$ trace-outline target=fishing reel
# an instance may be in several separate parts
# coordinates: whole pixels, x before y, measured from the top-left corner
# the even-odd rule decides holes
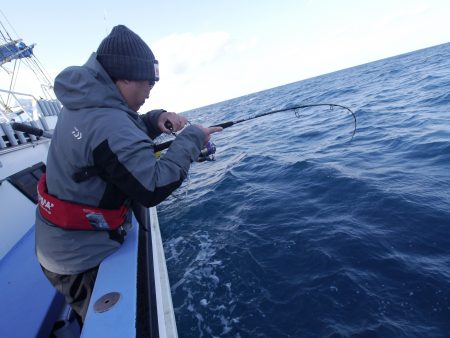
[[[214,143],[210,142],[208,142],[204,148],[201,151],[198,159],[197,162],[212,161],[216,160],[215,159],[214,155],[216,151],[216,147]],[[173,125],[168,119],[164,124],[166,128],[170,130],[173,135],[176,136],[176,135],[173,130]]]
[[[212,161],[216,160],[215,159],[214,155],[216,151],[216,147],[214,143],[210,142],[208,142],[204,148],[201,151],[198,159],[197,162]]]

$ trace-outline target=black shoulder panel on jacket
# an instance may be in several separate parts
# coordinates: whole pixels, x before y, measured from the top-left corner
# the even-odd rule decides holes
[[[123,203],[127,197],[137,201],[147,207],[151,207],[157,205],[165,199],[182,184],[183,179],[176,181],[164,186],[157,187],[152,191],[145,188],[138,179],[136,179],[133,175],[119,160],[117,156],[111,149],[106,139],[96,147],[93,152],[94,162],[101,172],[100,176],[108,183],[99,206],[105,208],[115,208]]]

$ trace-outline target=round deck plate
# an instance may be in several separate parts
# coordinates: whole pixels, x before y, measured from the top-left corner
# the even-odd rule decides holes
[[[101,313],[109,310],[119,301],[120,297],[120,293],[116,292],[111,292],[104,295],[97,300],[94,305],[94,311],[98,313]]]

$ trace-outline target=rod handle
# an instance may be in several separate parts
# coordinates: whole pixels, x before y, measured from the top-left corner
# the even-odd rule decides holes
[[[44,132],[43,130],[29,125],[22,123],[14,122],[10,124],[12,128],[17,131],[23,132],[34,135],[39,137],[43,136]]]

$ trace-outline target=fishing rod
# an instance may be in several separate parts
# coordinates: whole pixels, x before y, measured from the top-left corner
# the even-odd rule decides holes
[[[37,137],[43,137],[51,139],[52,137],[52,133],[44,130],[37,127],[35,127],[25,123],[13,122],[11,124],[12,129],[18,131],[26,133],[33,135]]]
[[[290,111],[294,110],[296,118],[301,118],[299,110],[313,107],[328,106],[332,110],[334,106],[348,111],[352,115],[354,122],[354,127],[350,141],[351,142],[356,132],[356,117],[353,111],[347,107],[342,105],[329,103],[320,103],[318,104],[308,104],[293,106],[285,108],[257,114],[238,120],[225,122],[210,126],[213,127],[221,127],[225,129],[234,125],[262,117],[282,112]],[[11,123],[12,129],[41,137],[51,138],[52,134],[41,129],[22,123]],[[215,159],[211,156],[216,152],[216,147],[212,142],[208,142],[205,147],[201,150],[198,161],[201,162]],[[172,140],[159,144],[153,146],[155,153],[159,152],[168,148],[174,140]],[[173,132],[173,125],[168,119],[165,123],[165,127]]]
[[[220,123],[210,127],[221,127],[225,129],[234,125],[240,123],[266,116],[282,112],[290,111],[294,110],[297,118],[301,118],[299,111],[301,109],[309,108],[314,107],[327,106],[331,108],[336,107],[341,108],[348,111],[352,115],[354,122],[354,127],[352,135],[350,141],[351,142],[356,132],[356,117],[353,111],[349,108],[345,106],[337,104],[327,103],[321,103],[317,104],[307,104],[294,106],[285,108],[262,113],[253,115],[239,120]],[[154,146],[155,152],[161,151],[169,147],[174,140],[168,141]],[[171,122],[167,120],[165,123],[165,127],[173,132],[173,126]],[[206,147],[210,146],[212,151],[213,149],[215,153],[215,148],[214,144],[208,144]],[[202,155],[203,156],[207,155],[205,151]]]
[[[21,132],[36,136],[37,138],[43,137],[51,139],[53,135],[52,133],[25,123],[13,122],[11,125],[12,129]],[[212,155],[215,153],[216,149],[215,145],[211,142],[207,142],[209,143],[202,149],[200,153],[197,162],[201,162],[209,160],[213,160]],[[156,154],[159,151],[155,148],[158,146],[154,145],[154,150]],[[83,171],[83,175],[87,175],[84,173]],[[166,148],[169,146],[168,144]]]

